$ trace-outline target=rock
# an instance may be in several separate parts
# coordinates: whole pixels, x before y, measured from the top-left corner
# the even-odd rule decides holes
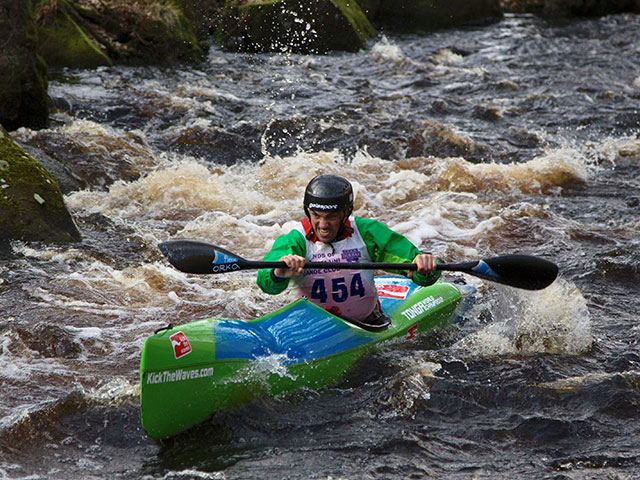
[[[365,15],[354,0],[310,0],[302,2],[298,0],[246,1],[238,6],[234,1],[228,2],[216,35],[218,41],[226,48],[233,51],[260,52],[315,53],[326,53],[330,51],[357,51],[365,47],[367,41],[377,35],[375,30]]]
[[[22,126],[33,128],[41,128],[46,126],[49,114],[47,95],[46,65],[36,54],[36,30],[31,13],[30,2],[23,0],[0,0],[0,29],[1,34],[0,64],[0,123],[10,130],[16,129]]]
[[[39,0],[34,14],[41,33],[40,51],[50,66],[87,68],[103,65],[109,65],[114,62],[140,64],[165,64],[177,62],[198,62],[204,60],[204,49],[198,42],[191,24],[176,1],[135,0],[127,2],[119,0],[102,0],[98,2],[91,0]]]
[[[361,9],[370,20],[374,18],[376,14],[382,0],[356,0],[356,1]]]
[[[226,0],[178,0],[184,14],[191,23],[194,29],[197,38],[201,41],[209,41],[211,35],[213,35],[220,20],[220,12]]]
[[[46,169],[12,140],[4,128],[0,127],[0,239],[16,239],[28,241],[67,242],[80,240],[80,234],[64,203],[62,195],[56,181]]]
[[[502,11],[498,0],[380,0],[374,11],[373,24],[379,27],[410,32],[411,31],[430,30],[449,27],[466,23],[482,21],[489,19],[502,17]]]
[[[531,13],[546,17],[600,16],[619,13],[628,12],[640,13],[640,0],[500,0],[502,10],[511,13]]]
[[[67,162],[63,162],[49,155],[45,151],[21,141],[21,146],[25,151],[39,162],[56,180],[63,195],[89,187],[87,183],[82,181],[72,170],[74,166],[72,162],[68,162],[69,167],[64,166]],[[38,131],[33,137],[37,137]]]
[[[157,64],[181,62],[201,62],[205,57],[206,45],[199,43],[191,24],[176,1],[138,0],[133,1],[111,0],[101,0],[99,10],[94,10],[98,24],[106,33],[105,43],[116,51],[115,60],[126,61],[130,63]],[[82,2],[92,4],[91,0],[81,0]]]
[[[36,17],[39,27],[39,37],[38,50],[49,66],[55,66],[77,68],[90,68],[112,64],[111,60],[95,41],[79,26],[76,20],[81,21],[73,4],[66,0],[45,0],[38,2],[36,9]]]

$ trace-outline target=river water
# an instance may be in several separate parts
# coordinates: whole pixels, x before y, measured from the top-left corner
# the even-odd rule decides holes
[[[56,73],[49,90],[61,107],[45,131],[15,131],[13,136],[41,160],[56,159],[72,176],[60,177],[68,205],[84,236],[81,243],[63,246],[15,243],[0,256],[0,478],[27,479],[361,479],[451,478],[456,479],[640,479],[640,334],[637,296],[640,273],[640,15],[551,22],[525,15],[509,16],[491,25],[407,36],[388,34],[358,53],[321,56],[228,54],[213,48],[206,64],[168,68],[118,67]],[[479,291],[464,324],[376,351],[339,385],[318,391],[306,390],[216,415],[202,425],[165,442],[152,441],[140,427],[138,372],[141,344],[156,328],[206,317],[254,318],[286,303],[285,296],[265,298],[255,286],[253,272],[191,277],[171,269],[156,249],[158,242],[177,237],[210,241],[251,259],[260,259],[276,237],[300,219],[302,190],[310,178],[319,172],[337,172],[351,179],[356,190],[356,214],[382,220],[446,262],[519,252],[540,255],[560,265],[560,279],[542,292],[526,292],[467,278]]]

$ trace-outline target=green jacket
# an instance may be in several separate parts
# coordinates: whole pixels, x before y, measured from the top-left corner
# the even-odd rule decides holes
[[[372,262],[399,263],[411,263],[416,256],[421,253],[406,237],[395,232],[379,221],[355,217],[355,223],[367,247],[367,250]],[[272,248],[264,257],[263,261],[277,261],[285,255],[292,254],[305,257],[306,251],[306,242],[302,233],[297,229],[280,236],[276,239]],[[289,286],[289,277],[275,282],[270,273],[272,269],[260,269],[257,275],[257,285],[267,294],[279,294]],[[435,283],[440,276],[440,272],[436,271],[425,276],[414,272],[413,281],[417,284],[425,286]],[[406,276],[407,271],[391,271],[389,272]]]

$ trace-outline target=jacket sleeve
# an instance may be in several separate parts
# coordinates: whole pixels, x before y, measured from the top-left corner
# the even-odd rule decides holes
[[[415,257],[421,253],[419,249],[410,242],[407,238],[391,229],[382,223],[375,220],[355,217],[356,224],[366,244],[369,255],[373,262],[398,263],[411,263]],[[425,275],[414,272],[412,280],[417,284],[425,286],[433,284],[440,278],[441,271],[435,271]],[[407,276],[408,271],[404,270],[402,271],[391,271],[391,273]]]
[[[297,229],[280,236],[276,239],[270,251],[263,258],[264,261],[277,261],[282,257],[289,254],[299,255],[304,257],[306,253],[306,243],[301,233]],[[290,279],[286,278],[277,280],[272,276],[270,267],[258,270],[257,277],[257,283],[262,291],[268,294],[278,294],[284,291],[288,287]]]

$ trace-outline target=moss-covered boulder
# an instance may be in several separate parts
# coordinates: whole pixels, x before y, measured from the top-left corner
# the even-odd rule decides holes
[[[444,28],[471,22],[485,21],[485,19],[500,18],[502,14],[499,0],[379,0],[374,10],[373,23],[380,28],[406,32]]]
[[[0,240],[17,239],[28,241],[63,242],[76,241],[80,239],[80,235],[74,222],[66,207],[61,193],[55,180],[45,168],[12,140],[4,128],[0,127]]]
[[[218,41],[226,48],[233,51],[260,52],[315,53],[326,53],[330,51],[356,51],[363,48],[368,40],[375,36],[376,32],[364,13],[354,0],[308,0],[303,2],[298,0],[239,1],[234,0],[227,3],[217,35]]]
[[[220,12],[225,4],[225,0],[177,0],[184,14],[191,23],[195,32],[197,38],[201,41],[209,41],[210,36],[214,34],[216,28],[220,21]]]
[[[198,41],[192,25],[184,14],[177,0],[102,0],[98,2],[90,0],[37,0],[35,14],[40,34],[39,51],[50,66],[63,67],[93,67],[101,65],[109,65],[114,62],[141,64],[161,64],[177,62],[199,62],[205,58],[203,47]]]
[[[99,36],[98,32],[101,27],[106,34],[101,40],[110,50],[114,51],[114,59],[131,63],[173,63],[178,62],[197,63],[205,58],[206,44],[199,43],[192,25],[185,15],[177,0],[101,0],[99,9],[93,11],[99,28],[93,28],[94,33]],[[86,3],[91,0],[80,0]]]
[[[25,126],[32,128],[40,128],[46,126],[49,114],[46,75],[47,67],[36,54],[37,37],[31,10],[31,2],[24,0],[0,0],[0,122],[10,130]]]
[[[90,68],[105,65],[111,65],[112,61],[100,47],[78,24],[74,18],[80,20],[74,5],[66,0],[46,0],[39,3],[36,11],[39,25],[39,52],[48,64],[52,66],[61,66],[75,68]]]

